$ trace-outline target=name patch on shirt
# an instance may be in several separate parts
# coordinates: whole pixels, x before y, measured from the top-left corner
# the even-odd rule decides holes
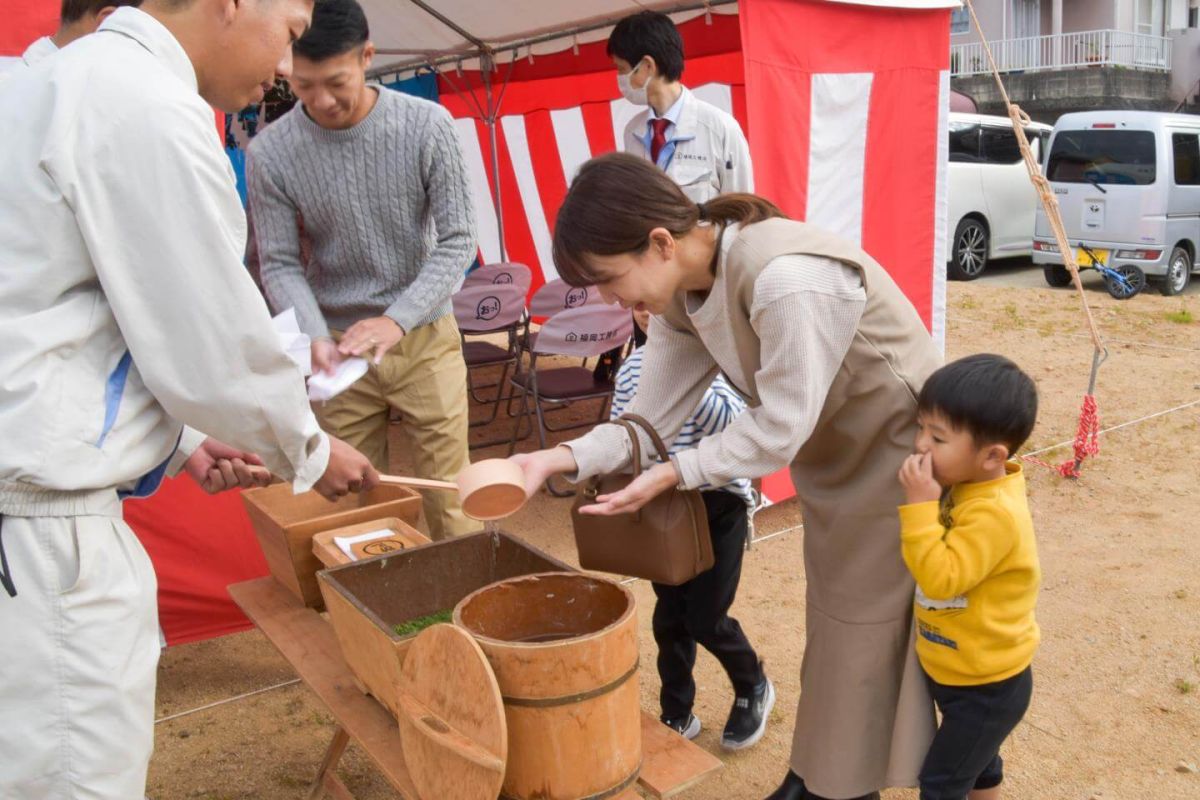
[[[938,645],[944,646],[954,650],[958,649],[957,642],[940,634],[936,628],[918,620],[918,631],[920,636],[928,641]]]

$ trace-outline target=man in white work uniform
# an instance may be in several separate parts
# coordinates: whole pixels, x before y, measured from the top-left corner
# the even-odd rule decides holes
[[[108,15],[119,7],[126,6],[138,7],[143,0],[63,0],[60,13],[59,29],[53,35],[41,37],[29,45],[18,61],[0,74],[0,83],[13,76],[15,71],[30,67],[81,37],[94,32]]]
[[[308,405],[300,370],[283,352],[262,299],[242,265],[246,227],[231,168],[215,129],[212,107],[233,111],[262,100],[264,90],[291,70],[290,46],[310,24],[312,0],[145,0],[143,9],[119,8],[97,30],[0,85],[0,364],[0,712],[0,797],[24,800],[141,800],[153,741],[154,684],[159,649],[154,569],[121,515],[121,499],[148,494],[189,455],[213,463],[222,453],[204,434],[259,456],[268,468],[299,491],[315,488],[329,498],[370,487],[379,479],[364,456],[321,431]]]
[[[633,104],[649,107],[629,121],[624,134],[624,151],[650,160],[666,171],[694,202],[704,202],[719,194],[753,191],[753,175],[748,144],[738,123],[730,114],[698,98],[680,82],[684,67],[683,43],[678,31],[668,16],[657,12],[643,11],[624,18],[616,25],[607,43],[607,51],[618,71],[617,79],[623,96]]]

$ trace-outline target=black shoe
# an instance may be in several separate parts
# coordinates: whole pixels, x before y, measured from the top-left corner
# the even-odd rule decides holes
[[[764,677],[762,683],[749,695],[736,698],[723,732],[721,745],[724,749],[733,751],[745,749],[757,743],[762,737],[766,729],[770,712],[775,702],[775,691],[769,679]]]
[[[872,793],[854,798],[850,798],[847,800],[880,800],[880,792],[872,792]],[[806,790],[802,796],[806,800],[827,800],[827,799]]]
[[[693,713],[688,713],[686,717],[682,717],[670,719],[664,717],[659,720],[680,735],[689,740],[695,739],[701,731],[702,726],[700,721]]]
[[[781,786],[764,800],[827,800],[810,792],[806,788],[803,780],[790,769]],[[851,800],[880,800],[880,795],[877,791]]]
[[[804,800],[808,797],[803,780],[793,772],[789,770],[782,784],[764,800]]]

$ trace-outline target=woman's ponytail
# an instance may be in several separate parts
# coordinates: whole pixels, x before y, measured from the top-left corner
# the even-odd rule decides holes
[[[786,217],[782,211],[772,202],[756,195],[747,193],[721,194],[704,203],[698,204],[700,219],[724,225],[734,223],[745,225],[751,224],[769,219]]]

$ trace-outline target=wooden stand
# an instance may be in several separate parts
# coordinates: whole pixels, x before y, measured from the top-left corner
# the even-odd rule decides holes
[[[231,597],[277,649],[336,719],[338,726],[307,797],[311,800],[353,800],[353,796],[336,774],[337,763],[350,740],[355,741],[373,761],[390,785],[406,800],[434,800],[419,797],[404,763],[398,726],[395,718],[381,705],[358,689],[329,623],[270,577],[229,586]],[[641,791],[653,799],[675,797],[721,768],[720,760],[662,725],[653,715],[642,713],[643,766],[638,782]],[[612,800],[637,800],[639,793],[631,789]]]

